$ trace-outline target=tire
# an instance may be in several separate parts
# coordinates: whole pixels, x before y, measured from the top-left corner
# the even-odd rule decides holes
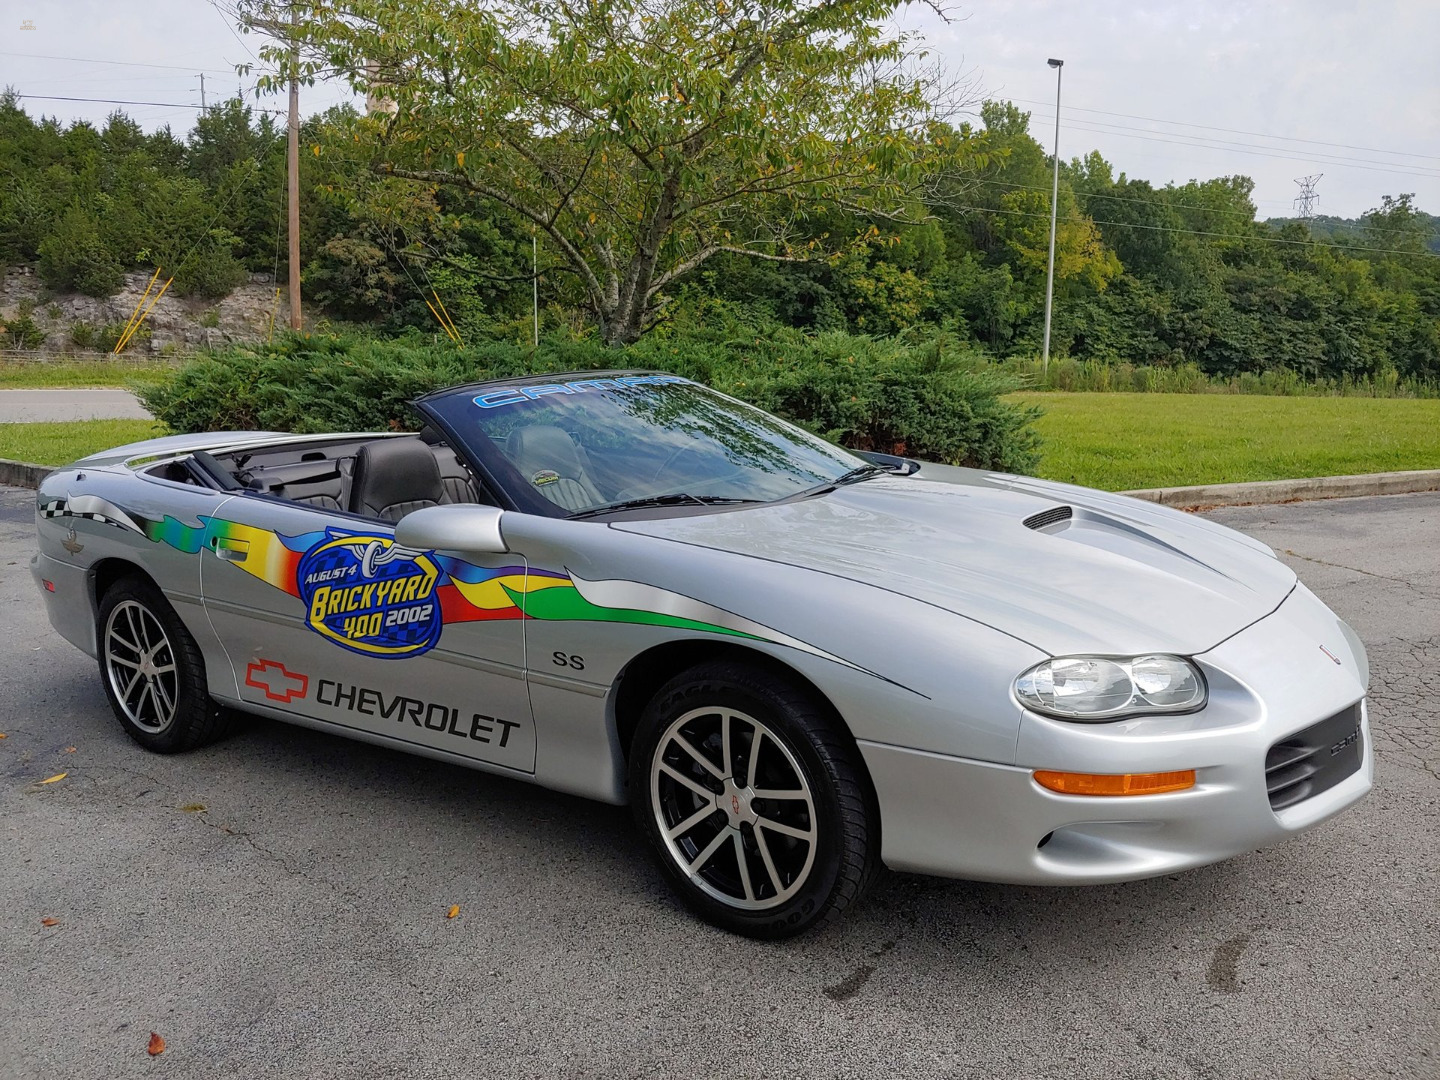
[[[636,823],[651,842],[670,885],[693,912],[714,925],[748,937],[771,940],[787,938],[835,920],[863,895],[878,867],[879,827],[873,792],[854,740],[827,708],[798,686],[756,667],[729,661],[704,663],[677,676],[659,690],[642,713],[631,747],[628,781]]]
[[[111,707],[126,732],[145,749],[160,753],[174,753],[194,749],[219,739],[229,728],[229,715],[209,698],[203,658],[195,641],[170,604],[148,579],[133,575],[115,582],[102,597],[97,618],[97,650],[102,684]]]

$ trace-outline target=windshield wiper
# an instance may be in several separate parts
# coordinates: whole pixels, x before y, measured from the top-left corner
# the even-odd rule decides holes
[[[755,503],[762,501],[755,499],[692,494],[682,492],[636,498],[583,510],[570,515],[571,519],[587,518],[601,514],[626,510],[691,504],[704,506]]]
[[[839,487],[869,479],[875,476],[892,474],[893,470],[872,464],[866,464],[852,469],[833,480],[828,481],[799,493],[799,498],[806,498],[825,494],[834,491]]]
[[[836,487],[858,482],[871,478],[878,475],[892,474],[895,470],[874,464],[865,464],[852,469],[830,483]]]

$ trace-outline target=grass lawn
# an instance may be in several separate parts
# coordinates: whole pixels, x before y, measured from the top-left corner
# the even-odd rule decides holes
[[[132,360],[68,359],[28,361],[0,360],[0,389],[88,387],[103,388],[123,388],[135,381],[154,377],[173,366],[166,360]]]
[[[150,420],[89,420],[68,422],[0,423],[0,457],[45,465],[60,465],[108,448],[162,435],[166,432],[162,425]]]
[[[1045,441],[1038,473],[1042,477],[1114,490],[1440,468],[1440,400],[1388,399],[1353,397],[1289,397],[1212,394],[1090,393],[1019,393],[1012,397],[1042,406],[1046,414],[1035,425]]]

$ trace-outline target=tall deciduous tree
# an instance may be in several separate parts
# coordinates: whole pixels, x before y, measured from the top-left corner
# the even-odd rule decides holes
[[[555,266],[577,277],[609,343],[633,342],[657,319],[668,286],[722,251],[780,260],[825,257],[862,238],[874,221],[914,222],[924,217],[928,182],[975,150],[973,135],[943,122],[958,93],[937,68],[926,68],[918,41],[889,27],[889,17],[908,0],[493,0],[482,5],[466,0],[237,0],[242,18],[285,36],[265,57],[284,72],[292,45],[298,46],[303,74],[340,73],[357,88],[393,102],[393,112],[376,111],[361,127],[359,147],[382,173],[433,187],[454,187],[491,199],[534,229]],[[819,212],[840,208],[858,216],[854,236],[838,236],[810,227]]]

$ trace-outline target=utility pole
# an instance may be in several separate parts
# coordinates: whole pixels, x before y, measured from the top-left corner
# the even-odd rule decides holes
[[[290,325],[297,332],[303,328],[300,287],[299,158],[299,111],[298,78],[299,55],[298,44],[293,35],[293,29],[298,23],[298,10],[292,5],[291,10],[292,41],[288,120],[288,253]]]
[[[1056,116],[1053,157],[1054,161],[1051,208],[1051,220],[1044,318],[1044,333],[1042,363],[1042,382],[1048,381],[1048,365],[1050,346],[1058,198],[1058,172],[1059,168],[1058,145],[1060,126],[1061,77],[1064,60],[1051,58],[1046,61],[1048,65],[1057,71]]]
[[[538,238],[537,234],[532,233],[532,273],[534,328],[534,339],[535,347],[538,348],[539,342],[538,279]]]
[[[200,84],[200,90],[202,113],[206,110],[206,105],[205,77],[204,73],[200,73],[198,77]]]

